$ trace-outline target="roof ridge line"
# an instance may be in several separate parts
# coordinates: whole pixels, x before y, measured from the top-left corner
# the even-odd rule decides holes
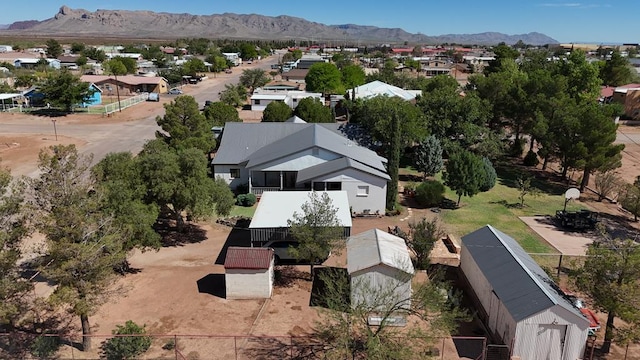
[[[509,245],[505,243],[500,235],[496,233],[497,229],[493,228],[493,226],[487,224],[487,226],[492,233],[497,237],[504,247],[514,259],[527,274],[536,284],[545,295],[550,299],[553,304],[557,305],[559,304],[555,297],[551,295],[540,281],[534,275],[531,271],[521,260],[514,252]]]

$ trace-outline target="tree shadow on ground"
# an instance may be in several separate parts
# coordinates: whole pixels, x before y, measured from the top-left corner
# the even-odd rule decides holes
[[[169,221],[159,221],[154,225],[154,229],[161,237],[162,247],[170,247],[183,246],[187,244],[202,242],[207,239],[206,232],[196,224],[190,223],[185,223],[182,229],[180,230]]]
[[[569,187],[567,180],[563,180],[559,175],[554,172],[524,166],[513,161],[505,163],[497,164],[495,168],[498,178],[499,183],[505,186],[513,188],[517,188],[517,179],[523,176],[531,179],[531,185],[535,188],[544,193],[551,195],[562,195]]]
[[[251,247],[251,241],[250,232],[248,228],[244,228],[234,227],[228,236],[221,250],[216,259],[215,264],[220,265],[224,265],[225,257],[226,259],[227,250],[230,246]]]
[[[607,213],[602,213],[602,212],[598,214],[599,223],[607,235],[612,238],[626,239],[630,239],[638,242],[638,229],[632,226],[630,222],[626,217]]]
[[[60,117],[65,117],[70,114],[70,113],[56,109],[50,109],[42,108],[44,109],[40,109],[32,111],[29,113],[32,115],[43,117],[55,118]]]
[[[225,274],[208,274],[197,281],[198,292],[208,294],[224,299],[226,298],[226,289]]]
[[[324,349],[328,344],[322,341],[315,335],[307,333],[293,336],[271,337],[250,337],[244,338],[243,345],[239,351],[243,358],[268,360],[273,359],[282,359],[284,358],[293,360],[312,359],[323,358]]]
[[[274,282],[274,286],[279,287],[288,288],[293,287],[298,280],[311,281],[310,274],[306,272],[298,270],[295,266],[285,265],[287,266],[277,266],[275,270]]]
[[[488,203],[491,204],[498,204],[502,205],[507,208],[511,209],[516,208],[522,208],[521,204],[519,203],[510,203],[505,200],[501,200],[497,201],[492,201]]]
[[[310,301],[309,305],[328,308],[328,297],[334,295],[328,289],[327,281],[332,281],[338,284],[346,284],[344,291],[342,293],[342,301],[337,302],[337,299],[332,299],[334,302],[344,304],[346,306],[350,306],[350,292],[348,284],[350,284],[348,271],[344,268],[332,267],[314,267],[314,273]]]

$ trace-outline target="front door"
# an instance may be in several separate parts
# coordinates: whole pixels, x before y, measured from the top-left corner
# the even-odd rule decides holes
[[[567,329],[567,325],[540,324],[538,327],[536,343],[536,351],[540,352],[539,360],[562,360],[566,333]]]

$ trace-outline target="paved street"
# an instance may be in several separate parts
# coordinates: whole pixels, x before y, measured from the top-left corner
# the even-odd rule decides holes
[[[82,124],[82,115],[74,115],[74,120],[60,118],[56,120],[57,135],[83,140],[87,143],[79,148],[82,154],[94,154],[94,162],[98,161],[111,152],[129,151],[135,153],[140,151],[145,142],[155,137],[155,132],[159,129],[155,120],[156,116],[162,116],[165,110],[159,103],[142,103],[123,111],[122,115],[115,113],[112,118],[118,122],[107,124],[108,118],[98,124]],[[278,56],[273,56],[265,60],[253,64],[249,67],[245,65],[234,68],[233,74],[220,74],[215,77],[197,85],[190,86],[188,94],[194,97],[202,108],[206,100],[217,101],[219,92],[223,90],[226,84],[237,84],[243,69],[255,67],[269,71],[270,65],[277,62]],[[27,117],[20,114],[15,115],[0,113],[0,135],[33,134],[53,138],[54,132],[52,118],[31,116]],[[120,116],[127,116],[127,112],[141,113],[142,118],[129,121],[117,121]],[[25,175],[31,176],[37,174],[37,169],[35,163],[31,169],[23,171]],[[172,95],[162,95],[163,99],[171,99]]]

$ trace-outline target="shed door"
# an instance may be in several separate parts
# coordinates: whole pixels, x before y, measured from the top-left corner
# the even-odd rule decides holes
[[[561,360],[562,358],[565,340],[567,325],[540,324],[538,327],[536,345],[536,350],[534,350],[540,354],[536,359],[545,360]]]

